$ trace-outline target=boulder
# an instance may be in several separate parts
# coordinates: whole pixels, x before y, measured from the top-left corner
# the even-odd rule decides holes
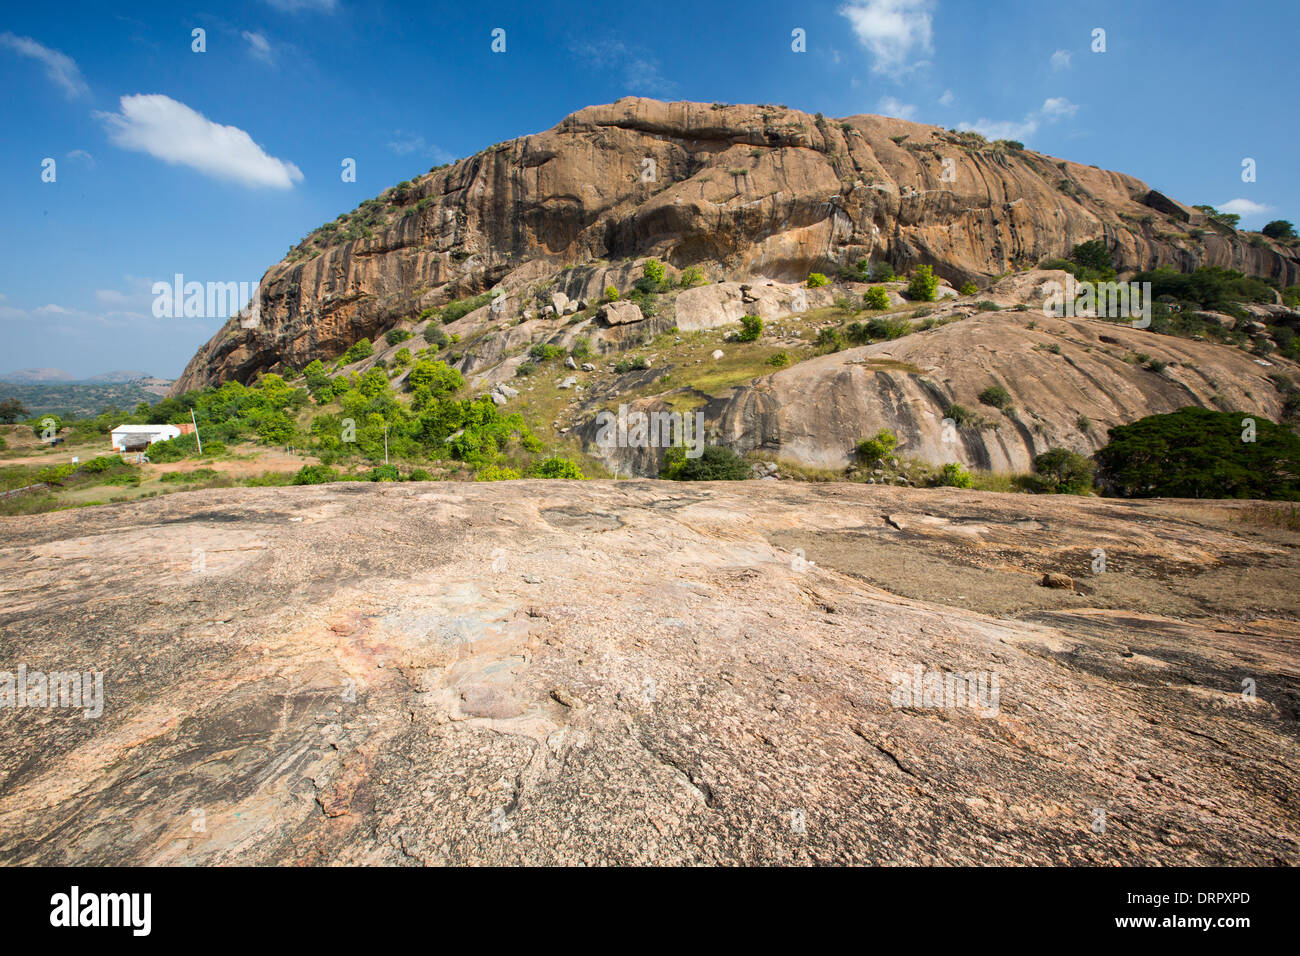
[[[624,325],[644,321],[644,316],[640,308],[636,303],[623,301],[619,301],[606,304],[601,307],[597,317],[606,324],[610,326]]]

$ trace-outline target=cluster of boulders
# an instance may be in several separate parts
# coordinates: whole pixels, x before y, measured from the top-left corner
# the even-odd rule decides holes
[[[497,384],[489,391],[489,396],[495,405],[499,406],[504,405],[511,399],[515,398],[520,394],[518,390],[508,385],[502,384]]]
[[[869,474],[865,474],[865,484],[890,484],[904,486],[923,487],[929,485],[932,475],[929,465],[910,463],[891,456],[888,460],[879,458],[875,460]],[[846,477],[852,480],[863,479],[865,468],[856,462],[848,466],[845,471]]]
[[[570,299],[564,292],[555,292],[550,297],[550,304],[543,306],[538,314],[543,318],[573,315],[588,308],[589,304],[586,299]]]

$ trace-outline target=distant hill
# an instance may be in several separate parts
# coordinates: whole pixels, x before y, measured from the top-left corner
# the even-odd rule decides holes
[[[39,368],[28,368],[14,371],[0,376],[0,380],[11,383],[25,385],[42,384],[71,383],[75,381],[75,377],[63,369]]]
[[[0,380],[0,399],[14,397],[22,401],[32,416],[52,413],[64,417],[84,417],[98,414],[103,409],[113,407],[129,411],[142,401],[153,404],[168,391],[172,381],[144,375],[131,381],[110,382],[59,382],[27,383],[10,380]]]

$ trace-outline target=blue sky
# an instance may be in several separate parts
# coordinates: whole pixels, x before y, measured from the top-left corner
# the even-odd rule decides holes
[[[779,103],[831,116],[882,113],[1018,139],[1043,152],[1130,173],[1186,202],[1228,205],[1251,228],[1277,217],[1300,222],[1295,42],[1300,8],[1293,0],[1056,2],[1021,0],[854,0],[715,4],[702,0],[648,4],[506,3],[443,4],[345,0],[250,0],[188,10],[175,3],[10,5],[0,23],[0,202],[5,228],[0,231],[0,373],[21,367],[58,367],[81,377],[120,368],[173,377],[223,320],[154,318],[150,285],[182,272],[187,280],[253,283],[307,232],[401,180],[504,139],[549,128],[573,110],[630,94],[711,102]],[[341,182],[340,162],[356,159],[357,182]],[[1256,182],[1242,182],[1242,160],[1256,160]],[[206,53],[192,52],[194,28],[205,30]],[[806,53],[791,50],[794,29],[806,31]],[[490,50],[495,28],[505,29],[505,53]],[[1092,52],[1095,28],[1105,29],[1106,52]],[[42,182],[44,159],[55,160],[55,182]]]

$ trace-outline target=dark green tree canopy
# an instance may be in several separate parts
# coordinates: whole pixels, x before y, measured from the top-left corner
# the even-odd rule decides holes
[[[1300,437],[1259,415],[1216,411],[1188,406],[1174,413],[1150,416],[1109,430],[1109,443],[1096,454],[1101,481],[1117,495],[1129,497],[1246,498],[1300,500]]]

